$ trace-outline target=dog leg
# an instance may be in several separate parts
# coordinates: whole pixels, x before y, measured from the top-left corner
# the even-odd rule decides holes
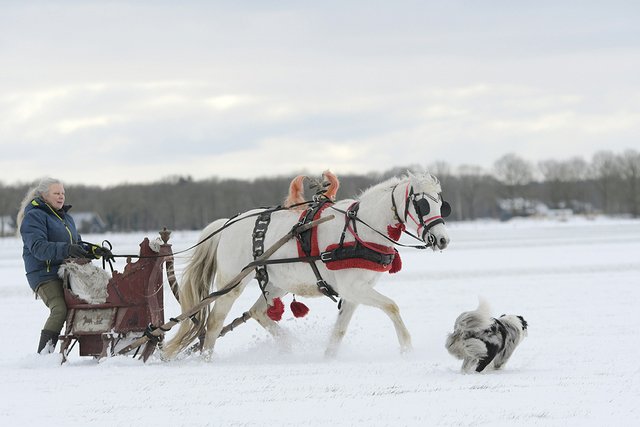
[[[474,358],[465,358],[462,365],[461,372],[466,373],[470,373],[475,365],[477,364],[478,360]]]

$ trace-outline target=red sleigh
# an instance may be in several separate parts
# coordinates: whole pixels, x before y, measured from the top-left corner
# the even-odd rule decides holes
[[[148,237],[140,245],[140,258],[133,263],[130,256],[122,274],[115,270],[107,286],[108,294],[106,301],[100,304],[90,304],[81,299],[70,290],[68,284],[68,275],[64,279],[65,300],[68,308],[65,333],[59,337],[64,361],[74,345],[78,342],[80,356],[92,356],[101,358],[116,354],[117,348],[126,346],[130,341],[141,337],[147,329],[164,324],[163,273],[165,268],[175,296],[177,292],[177,286],[173,272],[173,256],[171,245],[167,243],[171,232],[165,229],[160,233],[162,241],[157,252],[151,249]],[[145,362],[155,350],[158,340],[147,342],[139,356]]]

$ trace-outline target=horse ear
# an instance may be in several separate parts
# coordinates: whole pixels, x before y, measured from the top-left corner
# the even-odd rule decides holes
[[[408,170],[406,176],[409,181],[414,188],[419,188],[420,186],[420,181],[419,177],[415,174]]]

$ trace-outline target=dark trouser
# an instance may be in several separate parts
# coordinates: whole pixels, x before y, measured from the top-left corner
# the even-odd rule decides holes
[[[45,324],[43,330],[50,331],[59,334],[61,331],[67,316],[67,309],[64,297],[63,284],[62,279],[52,279],[40,283],[36,289],[36,292],[50,310],[50,315]]]

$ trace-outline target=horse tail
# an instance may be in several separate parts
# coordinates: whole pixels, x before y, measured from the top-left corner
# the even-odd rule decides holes
[[[285,207],[289,208],[290,207],[305,201],[304,196],[303,181],[308,177],[305,175],[300,175],[293,179],[290,185],[289,194],[284,203]],[[305,206],[299,206],[294,209],[301,210],[305,209]]]
[[[216,255],[220,237],[220,232],[205,240],[211,234],[223,227],[228,219],[220,219],[208,225],[203,231],[200,237],[200,243],[195,249],[184,271],[180,288],[179,299],[183,313],[200,303],[209,293],[215,278],[217,267]],[[168,357],[175,356],[197,338],[204,335],[208,316],[211,308],[207,306],[195,315],[197,323],[191,320],[185,320],[180,323],[177,334],[163,344],[164,354]]]
[[[326,195],[330,200],[334,201],[336,196],[337,191],[339,187],[339,181],[336,175],[332,173],[328,170],[323,172],[323,180],[329,182],[330,184],[327,189]]]

